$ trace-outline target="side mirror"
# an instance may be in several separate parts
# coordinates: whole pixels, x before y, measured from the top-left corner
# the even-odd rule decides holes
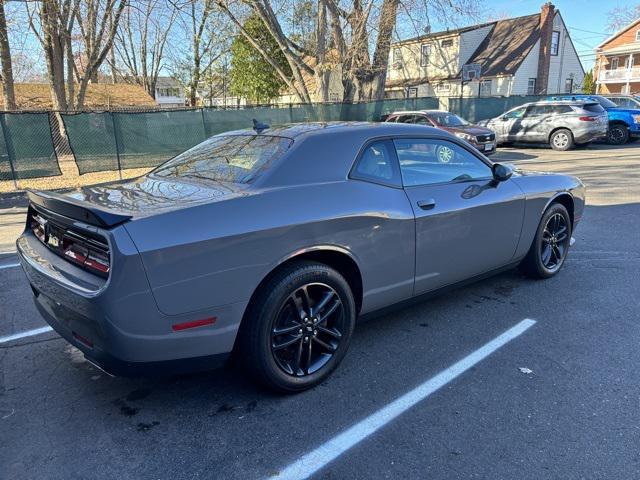
[[[494,180],[501,182],[505,181],[511,178],[513,174],[513,168],[510,166],[498,163],[494,163],[492,167],[492,171]]]

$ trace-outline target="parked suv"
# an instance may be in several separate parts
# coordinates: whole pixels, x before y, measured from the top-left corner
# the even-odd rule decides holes
[[[436,110],[421,110],[417,111],[400,111],[390,114],[384,122],[407,123],[420,124],[434,127],[445,130],[470,143],[480,151],[486,155],[492,155],[496,150],[495,133],[490,129],[472,124],[460,117],[449,112]]]
[[[599,138],[606,137],[608,124],[607,113],[603,107],[596,101],[542,101],[527,104],[517,107],[496,118],[479,123],[495,131],[498,145],[517,142],[538,143],[547,143],[555,150],[570,150],[576,145],[585,145]]]
[[[550,98],[557,100],[569,100],[596,101],[607,111],[609,124],[608,137],[608,143],[616,145],[626,144],[630,138],[636,138],[640,137],[640,108],[636,107],[621,107],[612,101],[600,95],[592,95],[584,94],[582,95],[573,95],[555,96]]]

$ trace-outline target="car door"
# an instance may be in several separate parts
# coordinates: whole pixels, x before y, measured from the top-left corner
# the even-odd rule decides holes
[[[554,107],[550,105],[532,105],[527,108],[520,122],[520,127],[515,141],[524,142],[546,142],[550,131],[553,125],[554,115]]]
[[[414,211],[416,226],[416,267],[414,289],[415,295],[460,281],[506,265],[512,260],[518,243],[524,215],[524,194],[512,180],[501,182],[494,181],[490,164],[467,147],[456,141],[438,138],[395,138],[394,144],[399,163],[404,188]]]
[[[522,107],[515,109],[508,112],[502,117],[502,125],[503,137],[506,141],[513,142],[517,140],[520,130],[522,117],[523,117],[527,107]]]

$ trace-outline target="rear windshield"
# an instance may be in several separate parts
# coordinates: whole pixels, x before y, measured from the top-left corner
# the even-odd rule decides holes
[[[219,136],[213,137],[179,155],[162,165],[152,172],[156,176],[172,178],[192,178],[235,183],[251,183],[263,173],[276,160],[282,157],[294,141],[288,138],[260,135],[235,135],[233,136]]]
[[[599,104],[593,103],[595,104],[584,104],[583,109],[589,112],[594,113],[602,113],[605,111],[603,107]]]

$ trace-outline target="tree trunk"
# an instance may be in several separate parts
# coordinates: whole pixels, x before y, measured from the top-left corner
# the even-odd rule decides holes
[[[2,68],[3,98],[5,110],[15,110],[16,106],[11,56],[4,7],[4,0],[0,0],[0,61]]]

